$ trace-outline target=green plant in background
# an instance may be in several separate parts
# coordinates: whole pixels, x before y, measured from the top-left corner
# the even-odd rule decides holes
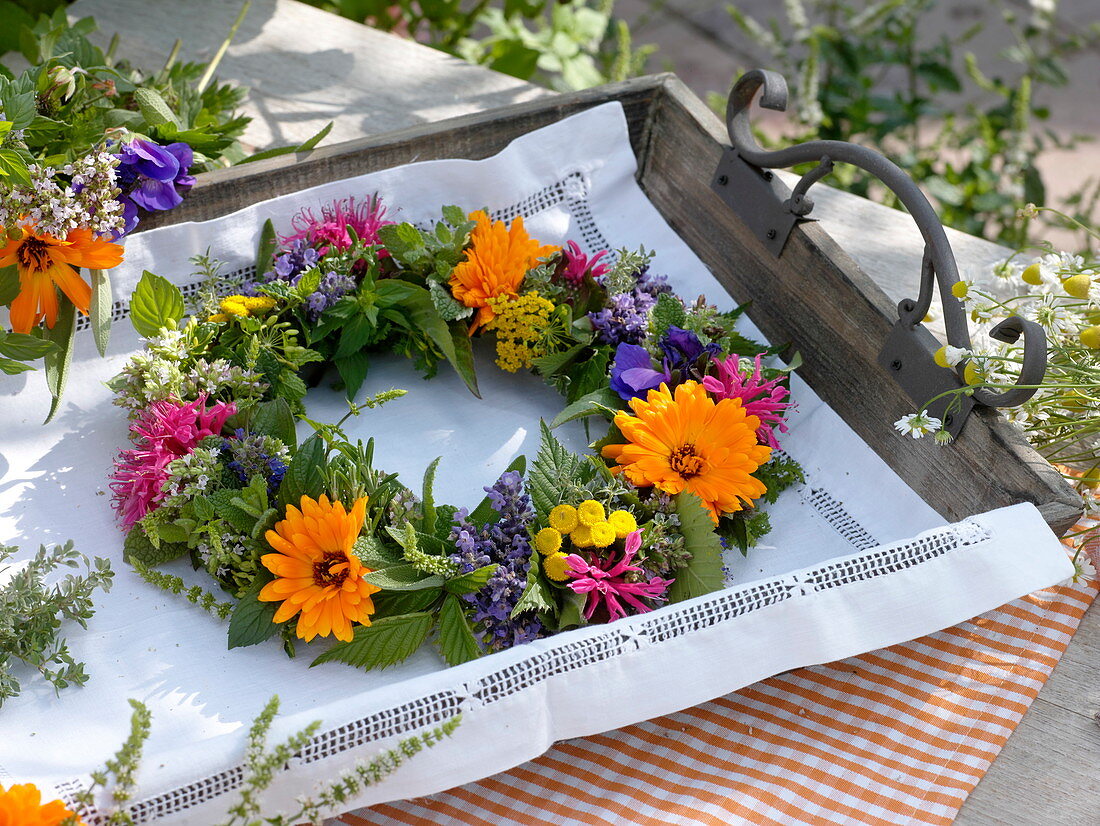
[[[15,32],[18,52],[30,67],[20,72],[10,57],[0,59],[0,95],[9,121],[20,130],[20,140],[12,145],[29,161],[57,167],[76,161],[114,135],[116,141],[132,134],[166,143],[182,140],[194,151],[193,173],[239,161],[245,155],[237,140],[250,119],[233,115],[248,90],[211,81],[215,63],[180,62],[178,44],[158,71],[148,71],[114,58],[117,37],[105,52],[87,38],[97,27],[92,17],[69,23],[63,8],[24,23],[17,7],[0,7],[0,26],[9,42]],[[17,104],[25,98],[32,102],[27,113]],[[20,179],[17,167],[5,171]]]
[[[779,143],[823,138],[857,142],[878,149],[902,166],[936,201],[944,224],[1015,247],[1028,243],[1031,219],[1019,209],[1028,202],[1043,206],[1047,194],[1035,161],[1049,147],[1072,147],[1081,136],[1066,139],[1038,126],[1050,116],[1041,100],[1043,91],[1065,86],[1069,82],[1063,59],[1100,42],[1100,25],[1066,35],[1053,26],[1052,9],[1040,7],[1027,19],[998,4],[1013,42],[1001,55],[1013,65],[1016,76],[1010,80],[988,77],[965,47],[983,29],[983,23],[929,42],[921,26],[939,0],[883,0],[870,4],[839,0],[784,0],[785,24],[773,19],[765,26],[732,5],[728,11],[744,33],[768,52],[775,67],[791,81],[798,135],[784,137]],[[844,189],[897,206],[896,199],[862,171],[838,166],[835,178]],[[1084,181],[1067,201],[1083,224],[1100,195],[1099,183]],[[712,95],[712,105],[724,111],[725,99]]]
[[[580,89],[641,74],[655,46],[634,47],[628,25],[612,16],[613,0],[566,0],[557,3],[546,0],[507,0],[496,6],[485,0],[464,4],[459,0],[305,0],[310,4],[380,29],[400,34],[497,71],[563,91]]]

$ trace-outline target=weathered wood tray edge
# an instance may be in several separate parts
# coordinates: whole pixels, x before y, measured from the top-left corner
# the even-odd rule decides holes
[[[816,223],[798,224],[776,259],[710,189],[710,181],[726,143],[724,125],[675,75],[663,74],[537,100],[201,175],[182,208],[144,220],[142,228],[215,218],[256,202],[324,183],[416,161],[458,157],[477,159],[493,155],[518,136],[609,100],[622,103],[639,163],[639,182],[659,211],[738,301],[753,301],[749,315],[772,342],[788,343],[804,357],[798,374],[912,487],[944,517],[953,520],[1019,502],[1033,502],[1059,536],[1073,526],[1082,514],[1081,502],[1059,473],[1028,444],[1021,433],[996,411],[978,407],[957,441],[948,448],[902,437],[890,424],[913,407],[911,401],[875,359],[897,315],[891,300]]]

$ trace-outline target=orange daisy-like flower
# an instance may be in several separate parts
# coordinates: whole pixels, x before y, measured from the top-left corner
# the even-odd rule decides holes
[[[266,533],[267,542],[278,552],[261,556],[261,563],[277,577],[262,588],[258,598],[262,601],[282,602],[272,621],[276,623],[284,622],[300,612],[296,632],[299,638],[310,641],[315,637],[333,635],[339,640],[349,641],[353,639],[352,623],[370,624],[369,618],[375,611],[371,596],[382,589],[363,580],[363,575],[369,572],[352,551],[365,519],[366,497],[356,500],[349,514],[340,501],[332,502],[323,494],[318,501],[302,495],[299,509],[289,504],[284,519]]]
[[[771,448],[759,444],[756,433],[760,426],[759,418],[746,414],[740,399],[722,399],[716,403],[697,381],[688,381],[676,387],[674,396],[665,384],[649,391],[647,400],[633,399],[630,403],[634,416],[624,412],[616,414],[614,421],[629,443],[608,445],[603,448],[603,455],[619,462],[611,471],[624,473],[633,484],[640,487],[654,486],[671,495],[686,490],[698,495],[716,523],[719,515],[736,511],[766,493],[766,485],[750,475],[770,458]]]
[[[32,784],[16,784],[5,790],[4,786],[0,784],[0,826],[56,826],[75,815],[59,799],[42,804],[40,790]],[[76,818],[76,823],[82,826],[83,822],[80,818]]]
[[[478,310],[470,329],[470,335],[495,317],[495,312],[488,302],[492,298],[504,295],[515,297],[526,273],[542,258],[558,251],[560,247],[541,244],[526,233],[522,217],[516,217],[509,228],[501,221],[492,221],[486,212],[479,210],[470,214],[470,219],[478,223],[471,233],[471,245],[464,260],[454,268],[449,282],[455,299],[467,306]]]
[[[20,281],[20,292],[10,306],[10,321],[14,332],[27,333],[44,318],[49,328],[55,325],[59,309],[56,287],[60,289],[83,314],[88,315],[91,299],[91,288],[72,267],[110,269],[123,261],[123,249],[120,245],[95,236],[89,228],[78,228],[70,231],[63,240],[24,226],[21,238],[9,240],[0,250],[0,268],[16,264]]]

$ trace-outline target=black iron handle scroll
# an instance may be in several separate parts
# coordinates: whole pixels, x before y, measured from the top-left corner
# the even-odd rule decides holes
[[[918,325],[928,312],[937,282],[944,312],[944,321],[949,345],[970,350],[972,345],[964,306],[952,293],[952,288],[959,280],[957,265],[945,232],[935,211],[921,190],[902,169],[877,152],[854,144],[832,140],[815,140],[772,151],[763,149],[752,134],[749,111],[758,91],[760,107],[785,112],[788,100],[787,84],[782,76],[770,71],[755,69],[744,74],[731,89],[727,110],[727,126],[732,146],[744,161],[761,168],[787,168],[812,161],[819,164],[799,180],[785,208],[799,217],[808,214],[814,205],[806,193],[815,182],[830,172],[835,162],[849,163],[874,175],[897,196],[913,218],[925,242],[920,291],[917,299],[904,299],[898,306],[900,320],[912,326]],[[992,338],[1012,344],[1023,337],[1022,369],[1016,386],[1000,393],[983,388],[974,389],[973,399],[980,404],[993,407],[1015,406],[1029,399],[1045,375],[1047,358],[1045,330],[1035,322],[1014,316],[1001,322],[990,331]],[[963,367],[957,368],[961,379]]]

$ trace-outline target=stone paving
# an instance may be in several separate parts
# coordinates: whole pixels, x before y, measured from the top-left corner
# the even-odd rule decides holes
[[[614,13],[630,22],[636,44],[653,43],[660,49],[650,60],[650,70],[674,70],[701,98],[714,91],[725,95],[736,72],[757,66],[769,67],[769,55],[736,25],[727,10],[728,3],[705,0],[617,0]],[[1052,117],[1040,128],[1049,128],[1063,138],[1076,134],[1091,136],[1095,142],[1084,142],[1072,150],[1049,150],[1039,159],[1051,204],[1076,187],[1085,178],[1100,178],[1100,104],[1100,48],[1075,55],[1068,63],[1071,80],[1067,88],[1042,90],[1040,101],[1050,107]],[[986,74],[1011,77],[1014,65],[999,55],[1012,43],[995,0],[940,0],[921,22],[925,37],[931,42],[946,33],[959,32],[981,21],[985,28],[961,50],[973,51]],[[1069,31],[1100,23],[1100,0],[1060,0],[1053,24]],[[735,3],[742,11],[764,23],[775,17],[785,21],[783,3],[778,0],[741,0]],[[1004,5],[1024,15],[1031,14],[1028,0],[1005,0]],[[1066,233],[1054,232],[1048,238],[1054,243],[1072,243]],[[781,129],[781,116],[768,119],[769,128]],[[808,8],[813,6],[813,0],[803,0]]]

